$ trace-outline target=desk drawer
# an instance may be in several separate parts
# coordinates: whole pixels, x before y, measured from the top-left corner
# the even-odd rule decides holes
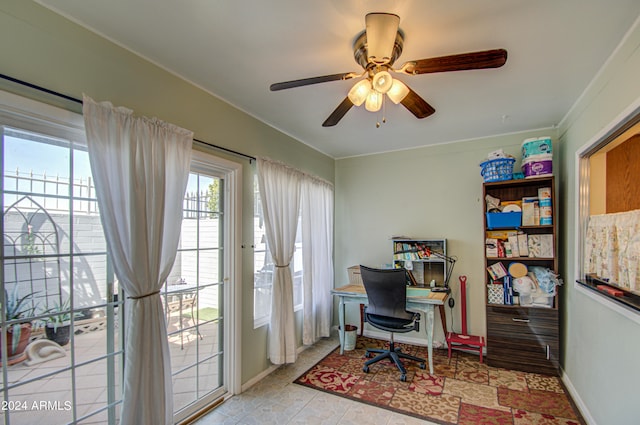
[[[500,367],[530,372],[558,375],[559,362],[559,344],[558,311],[553,309],[487,306],[487,361],[490,366]]]
[[[534,335],[543,335],[557,338],[559,336],[558,315],[558,311],[554,309],[530,308],[503,308],[490,306],[492,307],[487,307],[487,336],[500,336],[516,338],[530,339]]]
[[[556,339],[549,339],[542,337],[537,340],[517,340],[505,338],[487,338],[487,363],[491,366],[536,373],[551,375],[559,375],[559,341]]]

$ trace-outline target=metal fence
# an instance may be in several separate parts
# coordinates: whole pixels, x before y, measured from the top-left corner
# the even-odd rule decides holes
[[[94,182],[91,177],[82,177],[71,181],[69,177],[51,176],[44,173],[35,173],[31,170],[25,172],[17,167],[15,171],[6,172],[4,176],[5,206],[10,205],[25,195],[41,198],[40,203],[48,212],[69,212],[70,194],[74,213],[99,214]],[[186,192],[183,201],[184,218],[197,218],[197,211],[209,211],[208,207],[210,195],[207,190],[197,192]]]
[[[4,178],[5,205],[9,205],[25,195],[30,195],[39,199],[39,203],[49,212],[68,212],[70,208],[70,195],[72,195],[73,211],[89,214],[98,214],[98,207],[95,198],[95,187],[91,177],[81,178],[72,180],[67,177],[53,176],[42,173],[36,173],[32,170],[23,171],[16,167],[16,171],[5,171]]]

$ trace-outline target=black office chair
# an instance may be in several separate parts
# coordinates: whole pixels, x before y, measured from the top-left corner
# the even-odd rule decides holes
[[[406,370],[400,358],[417,361],[421,370],[426,368],[424,359],[402,353],[399,347],[395,347],[394,340],[394,333],[404,333],[419,330],[419,323],[420,313],[406,311],[406,269],[378,269],[366,267],[360,266],[362,280],[368,297],[368,304],[364,311],[364,320],[377,328],[391,333],[388,350],[382,349],[366,349],[366,357],[371,357],[372,352],[379,354],[372,359],[366,361],[363,368],[364,373],[368,373],[370,365],[388,358],[392,360],[401,372],[400,381],[406,381]]]

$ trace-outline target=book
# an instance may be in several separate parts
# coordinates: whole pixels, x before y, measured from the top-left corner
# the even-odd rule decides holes
[[[412,286],[417,286],[418,284],[418,283],[412,271],[413,270],[407,270],[407,274],[409,278],[410,282]]]

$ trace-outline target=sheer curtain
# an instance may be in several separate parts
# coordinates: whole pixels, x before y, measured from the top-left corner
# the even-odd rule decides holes
[[[294,252],[298,217],[300,205],[301,176],[299,172],[294,169],[283,164],[265,159],[259,158],[257,162],[257,172],[265,225],[265,232],[268,244],[275,266],[272,288],[272,297],[271,316],[269,328],[269,357],[271,362],[275,364],[292,363],[296,361],[296,348],[294,318],[293,291],[293,280],[290,265]]]
[[[97,103],[85,95],[83,106],[89,156],[102,221],[110,255],[113,260],[115,272],[127,296],[126,308],[124,392],[120,423],[126,425],[173,424],[173,403],[170,360],[164,315],[159,292],[174,263],[180,235],[182,215],[182,203],[189,173],[193,133],[159,120],[133,117],[131,110],[113,107],[109,102]]]
[[[330,333],[332,306],[332,296],[330,291],[333,287],[333,263],[332,259],[333,241],[333,186],[329,183],[306,175],[303,181],[302,188],[302,218],[303,270],[303,345],[310,345],[314,343],[321,337],[328,337]]]
[[[605,279],[616,285],[634,292],[640,295],[640,210],[632,210],[632,211],[599,215],[592,215],[589,219],[585,241],[585,273],[594,273],[599,277]]]

